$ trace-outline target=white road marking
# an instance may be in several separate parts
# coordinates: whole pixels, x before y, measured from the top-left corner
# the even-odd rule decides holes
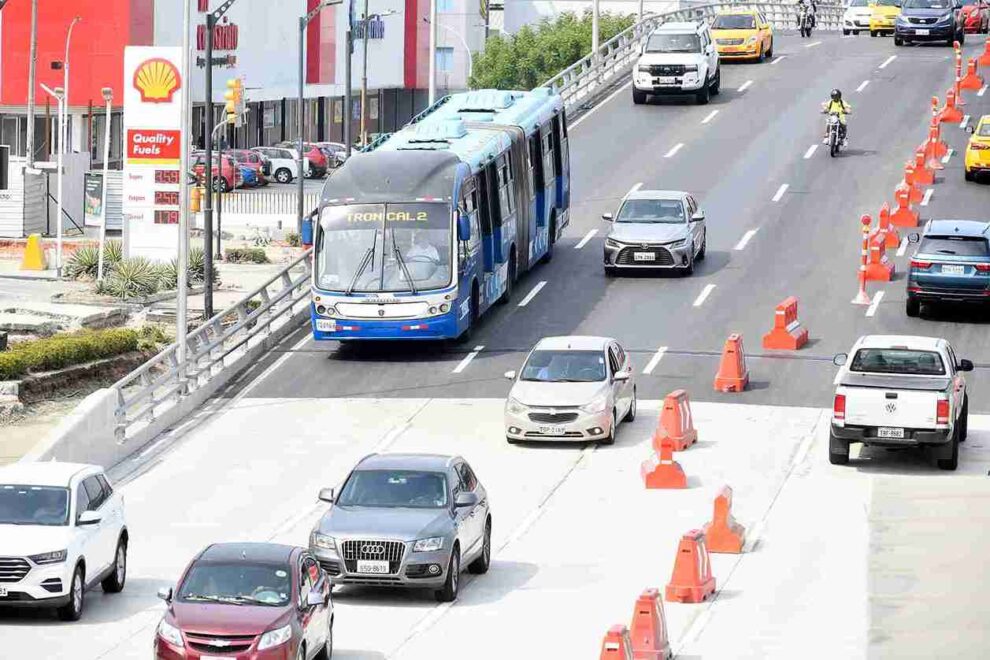
[[[880,69],[884,69],[885,68],[892,62],[897,58],[897,55],[892,55],[886,59],[878,68]]]
[[[652,373],[655,368],[659,363],[667,350],[667,346],[661,346],[656,352],[645,367],[642,373],[647,375]]]
[[[901,242],[896,253],[896,256],[901,257],[905,255],[909,243],[908,238],[904,237]]]
[[[942,159],[942,164],[947,164],[954,153],[954,149],[953,148],[949,148],[948,152],[946,154]]]
[[[590,116],[602,107],[606,105],[616,96],[620,93],[628,89],[632,84],[632,80],[618,89],[610,95],[603,101],[588,111],[576,121],[568,126],[568,130],[573,130],[588,117]]]
[[[931,200],[934,190],[935,189],[929,188],[925,192],[922,200],[920,204],[922,206],[927,206]]]
[[[701,124],[706,124],[710,122],[719,112],[717,109],[712,111],[701,121]]]
[[[707,298],[716,287],[716,284],[707,284],[702,291],[695,300],[693,304],[694,307],[700,307],[704,303]]]
[[[805,437],[794,456],[792,463],[792,468],[795,468],[801,464],[805,459],[815,439],[814,433],[810,433]]]
[[[987,89],[987,85],[984,85],[977,93],[977,97],[982,97],[986,91]]]
[[[771,61],[771,65],[776,64],[781,61],[787,57],[786,55],[782,55],[775,58]]]
[[[881,301],[885,292],[883,290],[879,290],[874,296],[872,300],[865,313],[866,317],[872,317],[874,316]]]
[[[598,230],[596,229],[592,229],[575,245],[575,249],[580,249],[584,247],[596,234]]]
[[[664,158],[670,158],[677,154],[684,145],[683,143],[678,143],[667,152],[664,156]]]
[[[780,186],[772,198],[772,202],[779,202],[789,187],[789,184],[784,183]]]
[[[644,182],[637,182],[637,183],[633,185],[627,194],[631,194],[637,191],[642,187],[643,183]]]
[[[524,307],[528,305],[532,300],[542,289],[547,283],[547,281],[539,281],[533,288],[523,299],[518,305],[518,307]]]
[[[810,159],[818,148],[818,144],[812,144],[806,151],[804,155],[804,159]]]
[[[758,231],[757,229],[751,229],[744,233],[744,234],[740,240],[733,249],[737,250],[742,250],[746,247],[748,243]]]
[[[865,80],[856,88],[855,92],[861,92],[867,87],[870,82],[870,80]]]
[[[970,119],[970,115],[967,114],[963,116],[963,119],[960,125],[961,129],[965,130],[968,124]]]
[[[457,374],[463,372],[473,359],[484,349],[483,345],[474,346],[474,350],[464,357],[453,370],[452,373]]]
[[[816,42],[814,42],[804,45],[805,48],[811,48],[822,44],[821,40]]]
[[[743,92],[747,89],[753,84],[753,80],[748,80],[740,86],[737,91],[739,92]]]

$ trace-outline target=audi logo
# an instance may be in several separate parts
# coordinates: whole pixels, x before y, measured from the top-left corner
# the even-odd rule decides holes
[[[371,555],[385,555],[385,546],[382,544],[365,544],[361,546],[361,550],[362,554]]]

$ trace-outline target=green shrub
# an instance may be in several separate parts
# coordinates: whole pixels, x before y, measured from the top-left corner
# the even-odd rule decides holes
[[[94,331],[87,330],[19,343],[0,355],[0,380],[7,380],[19,377],[30,371],[50,371],[109,357],[136,350],[139,346],[140,333],[134,329],[114,328]]]
[[[176,258],[167,263],[161,264],[158,267],[159,290],[173,290],[177,288],[178,284],[178,262]]]
[[[107,265],[116,266],[123,260],[123,250],[121,241],[112,240],[106,242],[104,252],[105,268]]]
[[[87,246],[76,249],[69,258],[66,265],[66,271],[69,277],[76,279],[83,277],[95,278],[98,273],[98,265],[99,251],[98,246]],[[104,276],[108,275],[123,261],[122,246],[120,241],[107,241],[104,248]]]
[[[12,380],[17,378],[24,374],[28,368],[28,360],[26,355],[10,350],[0,353],[0,381],[5,380]]]
[[[246,263],[261,264],[270,262],[264,249],[259,247],[247,247],[245,248],[227,248],[225,255],[226,261],[230,263]]]
[[[156,349],[165,344],[169,343],[169,338],[161,327],[157,325],[146,325],[141,327],[139,331],[138,346],[139,350],[145,350]]]
[[[189,250],[188,257],[188,276],[191,283],[202,283],[205,279],[205,254],[202,247],[193,247]],[[219,281],[217,277],[218,273],[216,268],[214,268],[214,278]]]
[[[289,246],[294,247],[299,247],[302,245],[301,240],[301,235],[297,232],[289,232],[285,235],[285,239]]]
[[[147,296],[156,293],[159,289],[161,278],[161,270],[158,265],[142,257],[133,257],[135,258],[124,259],[117,265],[109,276],[105,278],[98,289],[100,293],[124,299]]]

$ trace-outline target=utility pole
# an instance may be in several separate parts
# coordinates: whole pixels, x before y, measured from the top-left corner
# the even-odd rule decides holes
[[[350,159],[352,152],[351,120],[352,106],[352,68],[353,40],[353,0],[347,0],[348,4],[346,36],[345,77],[345,94],[343,118],[343,135],[345,146],[345,156]]]
[[[599,56],[599,49],[600,45],[599,40],[600,4],[600,0],[593,0],[592,27],[592,59],[593,63],[597,63]]]
[[[432,106],[436,100],[436,60],[437,38],[437,0],[430,0],[430,23],[429,46],[429,83],[428,106]]]
[[[362,79],[360,105],[361,112],[360,121],[360,136],[362,147],[367,146],[366,120],[367,110],[366,111],[368,79],[367,77],[368,61],[369,21],[369,0],[364,0],[364,8],[362,22],[363,57],[362,70]]]
[[[113,93],[111,88],[106,87],[101,90],[105,103],[105,120],[103,154],[103,164],[101,202],[101,217],[98,256],[97,282],[103,282],[107,211],[107,198],[110,140],[111,112]]]
[[[188,234],[190,207],[188,173],[189,169],[192,93],[187,87],[182,90],[182,102],[180,126],[180,200],[177,277],[177,305],[176,328],[178,371],[181,393],[185,393],[186,384],[185,377],[187,355],[188,309],[187,273],[188,269]],[[181,60],[180,64],[182,81],[186,86],[191,77],[190,35],[191,29],[191,8],[192,0],[183,0],[183,28]]]
[[[31,0],[30,42],[27,105],[27,130],[26,163],[28,168],[34,168],[34,138],[35,128],[34,124],[37,46],[37,22],[38,0]]]

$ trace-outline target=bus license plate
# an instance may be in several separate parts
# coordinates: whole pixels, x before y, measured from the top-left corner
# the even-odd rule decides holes
[[[554,435],[562,435],[566,432],[563,426],[540,426],[539,430],[541,434]]]
[[[903,439],[905,436],[905,430],[902,428],[879,427],[876,435],[880,438]]]
[[[965,267],[961,265],[941,265],[941,272],[946,274],[959,275],[963,275],[965,272]]]
[[[367,574],[389,574],[389,561],[357,560],[357,572]]]
[[[337,328],[336,327],[336,321],[333,319],[316,319],[316,329],[321,332],[335,332]]]
[[[655,253],[651,252],[635,252],[634,255],[634,260],[639,262],[648,261],[655,261],[656,257]]]
[[[926,29],[916,29],[915,33],[918,35],[922,36],[926,36],[930,34],[930,30]]]

